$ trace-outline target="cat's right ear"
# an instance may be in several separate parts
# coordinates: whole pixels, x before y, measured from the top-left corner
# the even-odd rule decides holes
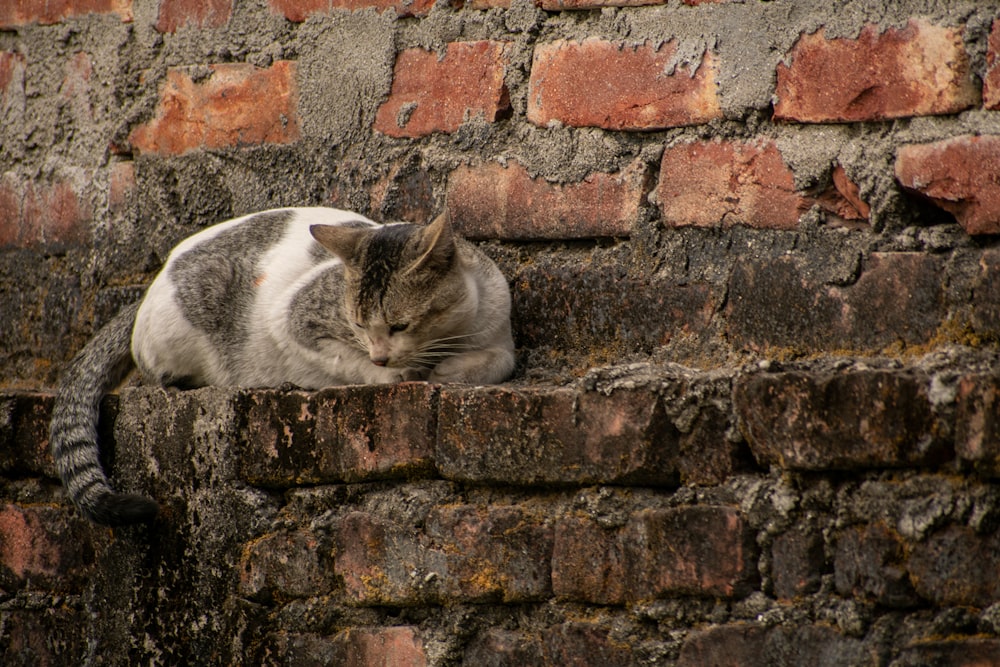
[[[318,225],[310,225],[310,232],[314,239],[325,248],[343,261],[345,266],[350,269],[356,269],[363,239],[365,235],[365,230],[355,227],[335,225]]]

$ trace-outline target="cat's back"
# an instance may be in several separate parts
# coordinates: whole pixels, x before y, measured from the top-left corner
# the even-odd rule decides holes
[[[356,213],[337,209],[316,207],[276,209],[253,214],[216,224],[185,239],[172,250],[159,274],[148,289],[137,314],[132,340],[133,356],[146,378],[165,384],[179,382],[178,375],[193,384],[221,384],[229,381],[232,352],[245,341],[262,302],[274,300],[319,266],[338,261],[314,241],[309,231],[311,225],[376,225],[373,221]]]

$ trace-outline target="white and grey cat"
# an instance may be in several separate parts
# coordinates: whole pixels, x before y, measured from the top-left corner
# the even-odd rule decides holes
[[[94,522],[115,525],[147,521],[156,515],[159,506],[150,498],[114,492],[100,465],[97,438],[98,404],[137,365],[144,382],[187,388],[207,385],[273,387],[289,383],[308,389],[352,383],[389,383],[407,380],[493,384],[507,379],[514,367],[509,288],[499,269],[486,255],[454,233],[445,214],[426,226],[401,223],[381,225],[355,213],[328,208],[289,208],[254,214],[209,227],[178,244],[140,302],[125,308],[94,337],[69,364],[61,380],[50,425],[50,447],[62,481],[78,509]]]

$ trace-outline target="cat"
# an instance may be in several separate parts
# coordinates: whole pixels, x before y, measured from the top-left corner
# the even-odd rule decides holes
[[[124,308],[72,359],[60,380],[50,426],[50,449],[67,493],[81,513],[94,522],[111,526],[151,521],[158,513],[158,504],[148,497],[114,492],[101,466],[97,441],[98,406],[103,395],[118,385],[136,366],[144,382],[183,389],[204,386],[276,387],[291,385],[307,389],[346,384],[391,383],[414,380],[492,384],[507,380],[516,365],[510,322],[510,291],[504,276],[485,254],[455,233],[445,213],[426,226],[404,223],[380,225],[359,214],[330,208],[286,208],[253,214],[208,227],[178,244],[140,301]]]

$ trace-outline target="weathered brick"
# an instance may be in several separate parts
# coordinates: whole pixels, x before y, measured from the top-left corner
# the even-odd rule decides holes
[[[426,521],[426,535],[433,550],[443,553],[445,569],[437,573],[434,583],[439,600],[445,602],[457,600],[475,602],[493,601],[520,602],[545,599],[551,595],[550,566],[554,531],[545,518],[515,506],[449,505],[432,509]]]
[[[673,226],[696,226],[711,227],[741,224],[756,228],[781,229],[797,229],[800,215],[811,206],[811,201],[795,190],[792,173],[774,142],[748,143],[728,142],[693,142],[667,147],[662,155],[659,184],[656,191],[664,223]]]
[[[628,644],[612,640],[608,629],[596,623],[588,622],[565,622],[547,629],[543,634],[545,665],[571,666],[631,667],[637,663],[637,659]]]
[[[536,5],[547,11],[580,10],[585,9],[598,9],[604,7],[629,7],[644,6],[658,4],[663,4],[663,0],[536,0]]]
[[[155,25],[156,30],[162,33],[174,33],[180,28],[186,26],[203,29],[220,27],[228,22],[232,13],[233,5],[233,0],[160,0],[157,21]]]
[[[239,593],[244,596],[267,601],[327,595],[333,588],[331,555],[316,536],[307,530],[301,529],[293,532],[268,534],[251,542],[244,547],[239,566]]]
[[[741,427],[758,462],[792,470],[823,470],[932,464],[949,456],[944,435],[946,430],[933,412],[928,395],[929,378],[915,373],[877,370],[833,373],[795,371],[750,375],[737,379],[734,388],[734,405]]]
[[[771,547],[771,578],[775,596],[782,599],[792,599],[815,592],[819,589],[822,576],[825,572],[825,562],[823,538],[819,531],[807,525],[800,525],[776,537]]]
[[[783,624],[768,628],[754,624],[732,623],[694,632],[689,635],[681,649],[677,667],[692,667],[704,665],[730,665],[742,667],[798,667],[802,665],[814,665],[818,667],[874,667],[878,664],[869,647],[861,640],[843,635],[833,627],[821,624],[800,626]]]
[[[75,516],[70,510],[50,505],[21,505],[8,503],[0,506],[0,588],[9,591],[25,588],[65,593],[80,592],[98,563],[102,551],[106,548],[109,536],[107,532]]]
[[[900,147],[895,164],[895,177],[905,189],[927,198],[936,205],[952,214],[968,234],[1000,234],[1000,185],[992,175],[1000,171],[1000,135],[988,135],[982,136],[964,135],[926,144],[911,144]]]
[[[571,516],[557,523],[552,563],[553,592],[564,599],[584,601],[597,604],[619,604],[680,594],[725,597],[737,597],[745,594],[756,575],[752,533],[736,509],[720,506],[694,506],[670,509],[648,509],[635,512],[623,527],[610,529],[598,528],[594,520]]]
[[[108,208],[110,213],[120,213],[124,211],[135,192],[136,180],[134,161],[120,161],[112,163],[110,167],[108,197]]]
[[[588,38],[581,42],[561,40],[535,46],[528,96],[527,119],[543,127],[554,121],[574,127],[592,126],[615,130],[651,130],[705,123],[722,115],[716,93],[717,61],[713,52],[706,52],[697,67],[674,67],[670,76],[666,75],[678,47],[672,41],[655,48],[649,44],[633,48],[597,38]]]
[[[508,92],[504,79],[509,57],[506,42],[484,41],[448,43],[444,56],[421,48],[406,49],[397,56],[390,95],[377,111],[374,129],[384,134],[395,137],[417,137],[439,132],[453,133],[464,123],[476,117],[490,123],[497,121],[510,105]]]
[[[932,639],[915,642],[901,651],[898,658],[892,664],[899,667],[925,667],[929,665],[936,667],[1000,667],[1000,639],[987,637]]]
[[[979,374],[963,376],[958,386],[956,412],[956,433],[955,438],[956,454],[960,460],[970,464],[980,471],[993,476],[1000,475],[1000,387],[1000,376]]]
[[[89,222],[94,218],[92,208],[73,181],[66,179],[59,179],[51,181],[25,181],[13,172],[6,172],[0,179],[0,247],[42,247],[54,250],[61,250],[70,246],[87,245],[91,236]]]
[[[307,633],[270,632],[256,655],[258,664],[300,667],[315,665],[343,665],[349,667],[424,667],[428,664],[425,650],[417,628],[409,626],[391,627],[352,627],[330,637]]]
[[[552,529],[546,520],[515,506],[479,506],[457,505],[431,509],[423,531],[366,512],[351,512],[338,521],[335,533],[336,553],[334,570],[344,582],[347,602],[360,605],[411,605],[421,603],[441,604],[494,601],[517,602],[545,599],[550,593],[549,567],[552,544]]]
[[[845,170],[841,165],[836,164],[832,172],[832,186],[818,196],[815,202],[835,217],[834,223],[846,224],[857,223],[867,223],[870,216],[870,205],[861,198],[859,186],[848,177]]]
[[[577,183],[555,184],[540,178],[532,178],[524,167],[512,160],[505,165],[490,163],[474,167],[461,166],[449,175],[447,203],[451,218],[463,235],[472,239],[497,238],[511,240],[589,238],[594,237],[628,237],[638,217],[647,187],[648,173],[644,163],[637,161],[617,173],[594,172]]]
[[[748,258],[737,261],[728,283],[728,299],[725,307],[727,334],[734,345],[757,350],[780,347],[801,351],[838,349],[879,350],[898,344],[925,344],[937,333],[946,313],[942,284],[945,280],[945,265],[939,257],[922,253],[873,253],[862,260],[860,277],[848,285],[830,285],[817,278],[815,268],[822,260],[800,256],[786,256],[763,260]]]
[[[433,455],[437,429],[437,388],[425,383],[405,383],[396,385],[374,385],[327,389],[317,394],[314,399],[316,449],[331,452],[336,456],[339,474],[344,481],[413,477],[434,470]]]
[[[968,301],[971,311],[970,322],[974,332],[988,339],[996,337],[1000,332],[1000,281],[996,280],[996,276],[1000,274],[1000,248],[991,248],[983,251],[979,258],[979,269],[972,282],[972,292]]]
[[[26,66],[26,59],[22,53],[8,51],[0,51],[0,103],[0,111],[5,111],[15,91],[23,91]]]
[[[701,667],[707,665],[723,665],[735,667],[773,667],[764,654],[767,636],[766,629],[759,625],[739,623],[734,623],[691,632],[683,643],[677,663],[678,667]]]
[[[57,23],[65,19],[92,13],[101,14],[116,13],[123,22],[131,22],[133,17],[132,0],[16,0],[0,3],[0,28],[36,23],[45,25]]]
[[[826,38],[825,29],[801,36],[788,54],[789,64],[778,64],[774,118],[806,122],[845,122],[886,119],[923,115],[955,113],[979,103],[979,93],[972,76],[960,29],[935,26],[921,19],[911,19],[905,28],[881,31],[877,25],[867,25],[856,39]]]
[[[54,608],[12,608],[4,611],[2,627],[0,631],[0,658],[5,666],[52,667],[70,664],[85,664],[93,654],[92,635],[87,636],[92,627],[87,618],[90,612],[72,609],[67,604]]]
[[[362,10],[366,8],[373,8],[380,12],[393,8],[399,17],[426,16],[434,4],[434,0],[267,0],[272,12],[283,14],[289,21],[298,22],[303,22],[310,16],[316,14],[328,14],[339,9],[345,9],[351,11]]]
[[[160,99],[155,118],[133,129],[129,136],[129,143],[140,152],[167,155],[174,155],[201,148],[224,148],[271,143],[283,144],[296,141],[300,135],[296,105],[295,63],[291,61],[277,61],[270,68],[262,69],[247,63],[228,63],[209,65],[210,76],[194,80],[192,73],[180,68],[170,68],[160,92]]]
[[[414,222],[418,223],[432,220],[437,209],[432,183],[427,171],[418,163],[397,164],[392,166],[387,174],[371,188],[369,194],[370,208],[381,219]]]
[[[704,283],[651,280],[623,275],[619,267],[605,263],[549,261],[545,256],[538,256],[530,263],[519,262],[509,273],[513,299],[512,318],[517,343],[520,347],[578,351],[596,360],[619,359],[636,352],[649,353],[679,337],[697,339],[707,334],[721,297]]]
[[[503,630],[498,628],[490,628],[473,639],[467,647],[461,664],[465,667],[541,667],[546,664],[543,657],[543,648],[539,638],[526,633]]]
[[[899,535],[882,523],[848,529],[838,538],[834,560],[835,586],[841,595],[873,600],[879,604],[894,608],[907,608],[918,604],[918,599],[909,578],[906,567],[905,546]]]
[[[425,601],[423,568],[427,558],[412,528],[400,525],[365,512],[355,511],[347,514],[336,522],[334,532],[335,553],[334,574],[343,581],[345,597],[349,603],[365,606],[410,606]]]
[[[966,526],[950,526],[911,546],[908,562],[910,578],[918,594],[939,605],[968,605],[978,607],[987,607],[1000,601],[1000,579],[995,575],[1000,569],[1000,536],[994,532],[981,534]]]
[[[983,81],[983,102],[985,108],[993,110],[1000,109],[1000,20],[993,20],[988,40],[988,49],[986,55],[986,71]]]
[[[567,389],[520,390],[508,387],[464,388],[455,386],[442,388],[436,457],[441,474],[446,478],[463,481],[526,484],[611,483],[676,484],[676,431],[666,418],[655,393],[648,391],[617,391],[609,396]]]
[[[396,385],[374,385],[330,388],[316,393],[259,390],[245,393],[243,404],[247,422],[243,456],[240,460],[241,473],[249,483],[265,486],[286,487],[298,484],[410,477],[432,470],[436,425],[436,387],[423,383],[405,383]]]
[[[48,429],[53,399],[52,395],[32,393],[15,393],[0,396],[0,471],[42,474],[51,478],[57,478],[57,473],[48,451]]]

